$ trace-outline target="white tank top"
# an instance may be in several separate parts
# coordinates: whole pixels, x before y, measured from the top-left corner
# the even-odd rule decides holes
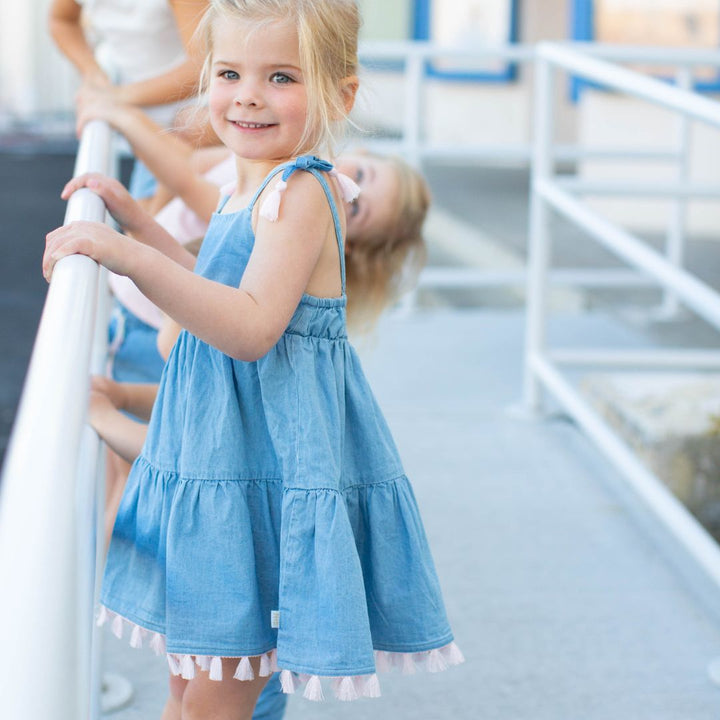
[[[88,37],[102,66],[117,73],[117,82],[123,84],[141,81],[163,73],[183,63],[187,57],[170,4],[167,0],[77,0],[83,7],[88,24]],[[181,103],[145,108],[154,120],[167,127]]]

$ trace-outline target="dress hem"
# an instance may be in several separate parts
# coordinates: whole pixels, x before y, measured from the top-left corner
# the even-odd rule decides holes
[[[259,677],[268,677],[279,671],[282,691],[287,694],[293,694],[304,685],[303,697],[315,701],[325,700],[322,681],[330,681],[334,696],[340,701],[349,701],[364,697],[377,697],[381,695],[379,680],[376,673],[330,676],[297,673],[287,668],[280,668],[277,663],[277,652],[275,648],[259,655],[241,656],[215,656],[167,653],[165,635],[137,624],[101,605],[97,619],[97,625],[102,626],[109,623],[112,632],[118,639],[122,639],[126,625],[130,631],[130,647],[141,648],[149,635],[149,647],[158,655],[165,654],[171,674],[190,680],[196,676],[196,668],[209,673],[209,680],[219,681],[223,679],[222,659],[238,659],[238,664],[232,678],[243,681],[256,679],[249,658],[260,658]],[[392,652],[381,650],[374,650],[376,671],[387,672],[397,668],[404,675],[414,674],[419,670],[435,673],[464,662],[463,654],[453,641],[441,647],[420,652]]]

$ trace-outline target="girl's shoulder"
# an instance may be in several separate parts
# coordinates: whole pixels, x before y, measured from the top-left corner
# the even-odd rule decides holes
[[[297,189],[293,188],[293,194],[300,194],[309,199],[316,198],[317,203],[328,202],[333,208],[339,199],[349,202],[356,198],[360,190],[351,179],[337,173],[331,162],[312,155],[306,155],[291,160],[278,166],[271,171],[258,192],[257,197],[262,193],[263,197],[259,215],[271,221],[277,220],[282,199],[291,178],[298,178],[291,182]],[[277,175],[281,177],[273,183],[272,181]],[[328,177],[332,179],[333,183],[328,181]],[[337,181],[337,188],[333,185]]]

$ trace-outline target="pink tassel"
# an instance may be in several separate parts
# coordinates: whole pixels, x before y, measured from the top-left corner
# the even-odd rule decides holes
[[[365,682],[362,694],[365,697],[372,698],[376,698],[381,696],[379,680],[376,674],[373,674],[368,676]]]
[[[172,654],[167,654],[167,658],[170,671],[174,676],[180,675],[181,671],[180,664],[176,655]]]
[[[105,606],[100,606],[99,612],[96,621],[97,628],[103,626],[108,620],[108,612]]]
[[[361,188],[348,176],[333,170],[329,172],[338,182],[342,199],[346,202],[351,202],[359,196],[361,192]]]
[[[233,677],[238,680],[245,681],[250,681],[255,679],[255,677],[250,661],[249,657],[242,657],[237,667]]]
[[[430,652],[427,659],[427,671],[433,673],[444,671],[448,669],[448,665],[445,659],[439,650],[435,649]]]
[[[222,667],[222,661],[220,657],[213,657],[210,662],[209,677],[210,680],[221,681],[223,676]]]
[[[151,649],[158,655],[165,653],[166,649],[164,637],[158,633],[154,633],[151,639],[150,644]]]
[[[279,672],[280,670],[277,663],[277,649],[273,649],[269,654],[270,662],[270,669],[274,672]]]
[[[380,672],[390,672],[392,669],[392,665],[391,654],[383,651],[376,651],[375,654],[376,669]]]
[[[287,185],[286,181],[280,180],[274,188],[269,193],[263,202],[259,212],[260,216],[273,222],[278,219],[280,204],[283,191],[286,189]]]
[[[195,675],[195,664],[191,655],[185,655],[182,657],[181,670],[181,676],[185,679],[189,680],[194,679]]]
[[[335,694],[338,700],[345,701],[352,701],[358,699],[359,696],[352,677],[348,676],[345,676],[336,683],[335,688]]]
[[[131,634],[130,643],[129,643],[132,648],[142,648],[142,639],[144,631],[140,626],[134,624]]]
[[[413,657],[412,653],[402,653],[402,675],[410,675],[415,674],[417,670]]]
[[[260,664],[259,673],[260,677],[268,677],[273,674],[271,657],[269,652],[260,656]]]
[[[325,698],[319,676],[314,675],[310,677],[304,692],[303,695],[306,699],[313,701],[324,701]]]
[[[294,678],[292,672],[288,670],[282,670],[280,674],[280,678],[281,686],[283,693],[288,694],[294,694],[296,687]]]
[[[440,651],[449,666],[459,665],[465,661],[463,654],[457,645],[453,642],[448,645],[440,649]]]
[[[123,619],[120,615],[116,615],[112,622],[111,628],[112,632],[118,639],[122,639],[123,631]]]

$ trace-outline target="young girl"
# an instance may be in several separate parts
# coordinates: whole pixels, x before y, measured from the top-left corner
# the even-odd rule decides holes
[[[312,153],[326,150],[333,126],[350,112],[356,91],[358,11],[353,0],[214,0],[203,22],[209,42],[209,108],[215,132],[237,156],[237,188],[213,217],[193,274],[194,258],[130,204],[119,204],[96,175],[74,181],[98,191],[117,220],[142,243],[94,223],[74,223],[49,234],[43,263],[46,278],[61,257],[79,252],[132,279],[144,293],[184,328],[167,361],[141,456],[134,463],[118,514],[103,581],[101,619],[110,619],[116,630],[129,628],[134,646],[145,641],[166,652],[171,669],[188,681],[166,708],[166,717],[247,719],[268,676],[279,669],[284,692],[294,692],[303,682],[308,699],[323,698],[322,677],[332,678],[336,696],[345,700],[380,694],[375,670],[396,663],[411,673],[419,664],[434,672],[463,660],[453,640],[415,500],[388,429],[345,332],[344,218],[337,209],[345,182]]]

